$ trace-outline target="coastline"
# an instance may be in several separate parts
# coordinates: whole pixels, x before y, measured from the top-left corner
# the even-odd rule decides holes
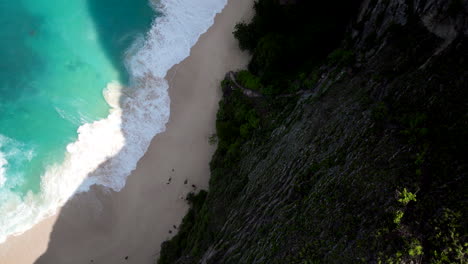
[[[0,264],[14,264],[32,263],[45,252],[37,263],[91,263],[119,263],[128,256],[126,263],[152,263],[156,258],[161,243],[177,232],[173,225],[178,226],[188,207],[181,197],[193,190],[192,184],[203,189],[207,189],[209,177],[209,162],[214,149],[208,142],[208,138],[214,131],[216,113],[221,92],[218,85],[227,71],[244,67],[248,60],[248,55],[240,51],[232,33],[235,24],[251,17],[253,0],[230,0],[222,12],[216,16],[214,23],[192,48],[190,56],[170,70],[166,77],[170,83],[171,113],[167,130],[154,138],[147,152],[140,161],[121,192],[106,191],[94,186],[90,192],[78,194],[63,207],[58,214],[43,221],[20,236],[10,238],[0,246]]]

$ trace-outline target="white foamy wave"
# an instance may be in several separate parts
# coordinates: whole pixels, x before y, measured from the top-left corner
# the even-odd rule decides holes
[[[144,47],[140,49],[136,56],[133,56],[128,62],[128,67],[132,76],[142,78],[148,72],[152,72],[155,76],[164,77],[167,71],[173,66],[189,56],[191,47],[195,44],[199,37],[213,24],[215,15],[221,11],[226,4],[228,0],[202,0],[198,1],[188,0],[163,0],[159,3],[155,4],[155,8],[162,11],[163,16],[157,18],[155,24],[148,34]]]
[[[48,168],[41,181],[41,192],[37,194],[29,193],[25,198],[20,198],[9,192],[0,193],[0,201],[9,201],[0,205],[0,212],[7,212],[0,219],[0,242],[6,239],[7,235],[20,234],[44,218],[53,214],[75,193],[86,191],[93,185],[101,185],[119,192],[124,187],[127,177],[136,167],[138,161],[146,151],[154,135],[163,132],[169,119],[170,101],[168,94],[168,86],[165,76],[169,69],[189,56],[191,48],[202,34],[213,24],[215,15],[221,11],[228,0],[162,0],[152,6],[164,14],[156,19],[146,37],[136,42],[126,54],[126,66],[132,78],[131,87],[124,87],[112,81],[104,91],[104,96],[111,108],[108,118],[81,126],[78,130],[78,140],[68,145],[64,162]]]
[[[3,148],[4,136],[0,135],[0,188],[5,184],[6,180],[6,167],[8,164],[8,163],[3,152],[1,150],[2,146]]]
[[[4,155],[1,151],[0,153],[0,188],[5,184],[6,180],[5,173],[6,175],[6,167],[8,164],[7,160],[6,160]]]
[[[7,175],[9,166],[17,166],[25,162],[29,162],[35,155],[34,148],[33,150],[32,146],[28,147],[23,143],[10,138],[0,134],[0,192],[4,189],[1,187],[11,188],[16,186],[24,180],[21,174],[17,173],[8,179]],[[9,161],[13,161],[11,165]],[[1,235],[1,228],[0,233]]]

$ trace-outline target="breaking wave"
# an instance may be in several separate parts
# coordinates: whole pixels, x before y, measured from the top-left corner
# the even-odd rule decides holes
[[[134,170],[139,159],[144,155],[152,139],[155,135],[164,131],[170,115],[170,99],[168,93],[168,84],[164,77],[169,69],[189,56],[191,48],[202,34],[213,24],[215,15],[223,9],[228,0],[161,0],[151,6],[162,15],[157,17],[147,35],[134,43],[128,50],[125,57],[125,65],[131,77],[130,85],[126,88],[117,82],[110,82],[102,93],[111,108],[108,116],[104,119],[82,125],[78,130],[78,139],[67,146],[64,162],[49,166],[41,179],[41,191],[37,193],[30,192],[24,197],[7,190],[0,193],[0,243],[10,235],[21,234],[43,219],[51,215],[71,197],[76,193],[87,191],[93,185],[100,185],[119,192],[125,185],[127,176]],[[5,183],[3,175],[8,164],[4,156],[0,151],[0,186]]]

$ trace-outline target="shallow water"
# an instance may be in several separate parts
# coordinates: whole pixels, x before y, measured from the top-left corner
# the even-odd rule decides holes
[[[19,0],[14,3],[9,0],[0,0],[0,56],[0,136],[0,244],[10,235],[21,234],[46,217],[51,215],[76,193],[87,191],[94,184],[119,192],[125,185],[126,179],[146,151],[154,135],[163,132],[169,119],[170,101],[165,75],[170,68],[189,56],[191,48],[202,34],[213,24],[215,15],[226,5],[227,0],[153,0],[151,5],[145,0]]]
[[[116,81],[123,84],[128,83],[129,77],[125,67],[126,52],[137,39],[141,41],[150,28],[155,15],[147,0],[75,0],[71,1],[53,0],[0,0],[0,194],[1,219],[7,215],[5,205],[10,203],[12,199],[24,199],[28,194],[41,192],[41,177],[50,166],[63,161],[67,145],[77,139],[77,130],[80,126],[106,117],[109,112],[109,107],[103,97],[102,92],[109,82]]]

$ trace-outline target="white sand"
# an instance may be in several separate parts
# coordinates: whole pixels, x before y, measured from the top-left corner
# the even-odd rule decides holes
[[[55,264],[78,263],[153,263],[159,252],[161,243],[176,233],[173,225],[178,226],[188,207],[185,201],[179,198],[193,190],[192,184],[204,189],[208,187],[209,173],[209,164],[214,148],[208,143],[208,138],[214,131],[216,113],[221,93],[219,84],[227,71],[245,67],[248,60],[248,55],[240,51],[232,33],[235,24],[240,21],[249,19],[252,13],[253,0],[230,0],[223,12],[216,17],[215,23],[193,48],[189,57],[170,71],[166,77],[170,81],[171,115],[166,132],[158,135],[154,138],[149,149],[127,181],[126,187],[120,192],[107,192],[95,187],[91,192],[78,195],[64,206],[58,215],[48,218],[22,235],[10,238],[0,246],[0,264],[29,264],[34,263]],[[169,177],[171,182],[167,184]]]

